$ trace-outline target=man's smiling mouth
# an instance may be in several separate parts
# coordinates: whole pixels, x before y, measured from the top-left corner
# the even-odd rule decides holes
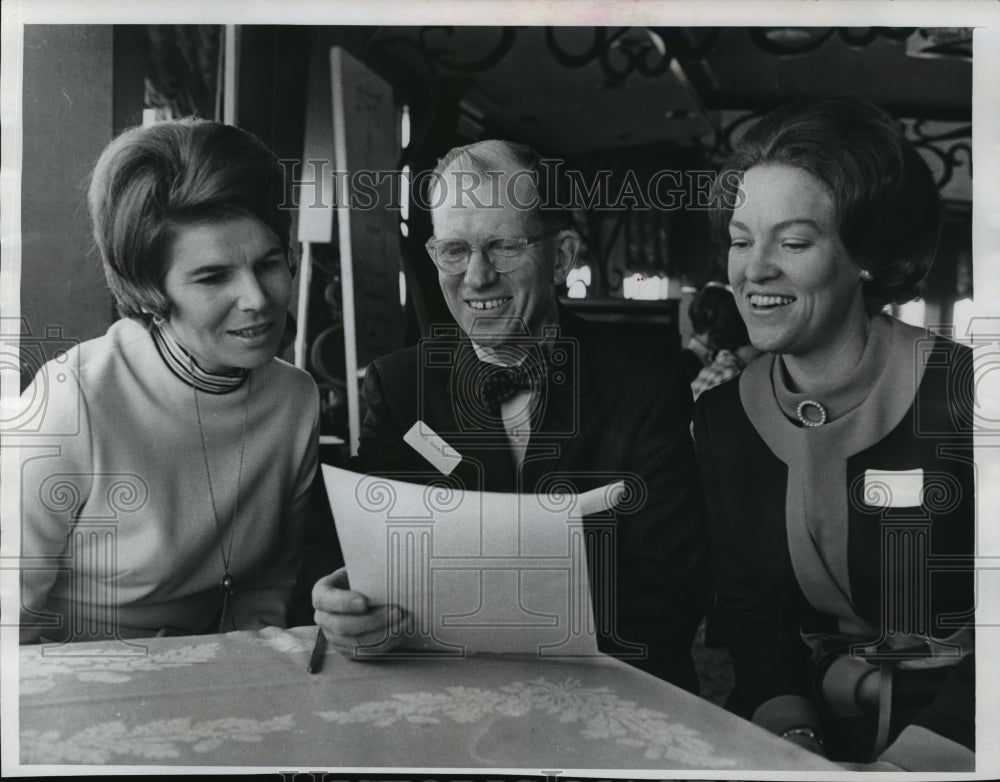
[[[513,299],[511,297],[503,297],[499,298],[482,300],[466,300],[466,304],[472,309],[482,311],[491,310],[502,306]]]

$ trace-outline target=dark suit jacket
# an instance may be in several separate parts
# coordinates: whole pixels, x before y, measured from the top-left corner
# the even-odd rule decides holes
[[[501,421],[476,408],[465,370],[475,358],[471,344],[456,331],[376,360],[368,369],[363,390],[367,407],[355,470],[424,483],[441,477],[439,473],[401,438],[420,419],[464,456],[452,476],[466,487],[489,491],[545,492],[556,478],[582,492],[624,478],[635,496],[613,519],[614,554],[609,574],[598,584],[591,578],[596,614],[602,609],[600,595],[614,596],[607,616],[618,629],[601,635],[600,648],[694,692],[698,684],[689,653],[693,635],[704,612],[708,587],[706,521],[689,430],[692,403],[690,389],[676,370],[675,356],[666,347],[615,327],[597,326],[562,312],[560,334],[554,343],[547,379],[523,464],[516,470]],[[646,645],[645,659],[630,659],[637,643]]]

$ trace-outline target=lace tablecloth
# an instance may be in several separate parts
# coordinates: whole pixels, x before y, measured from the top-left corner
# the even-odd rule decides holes
[[[139,647],[105,643],[23,647],[20,653],[20,763],[27,764],[171,765],[318,768],[484,768],[530,770],[669,769],[744,769],[833,770],[839,768],[702,700],[608,657],[576,662],[479,655],[467,659],[354,662],[330,651],[319,675],[305,671],[316,632],[315,627],[209,636],[144,639]]]

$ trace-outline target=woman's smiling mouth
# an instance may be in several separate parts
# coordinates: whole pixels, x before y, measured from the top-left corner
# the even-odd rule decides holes
[[[240,338],[250,340],[258,339],[268,333],[273,326],[273,322],[268,322],[239,329],[229,330],[228,333]]]
[[[795,302],[796,298],[792,296],[781,295],[749,294],[748,299],[751,307],[755,310],[770,310]]]

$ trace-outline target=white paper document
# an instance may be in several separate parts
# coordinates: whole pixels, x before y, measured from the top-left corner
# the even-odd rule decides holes
[[[625,492],[620,482],[580,494],[524,494],[481,492],[457,489],[445,480],[427,486],[365,475],[323,464],[323,475],[352,589],[366,595],[373,605],[396,604],[407,612],[408,647],[459,656],[478,652],[535,654],[549,657],[580,657],[598,654],[590,589],[583,516],[609,511]],[[607,565],[598,560],[591,567]]]

